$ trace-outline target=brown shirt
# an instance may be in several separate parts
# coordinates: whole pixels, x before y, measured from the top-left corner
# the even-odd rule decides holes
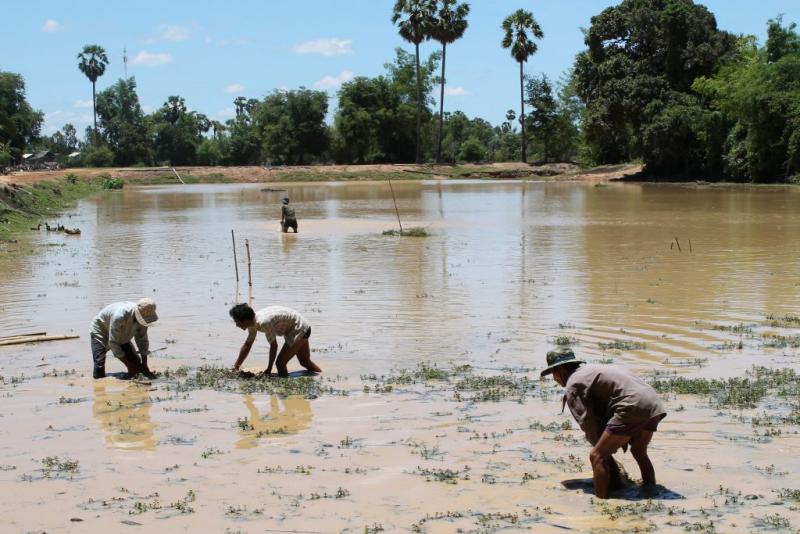
[[[568,379],[565,388],[564,401],[578,423],[585,433],[588,441],[595,445],[607,424],[630,424],[643,423],[656,416],[667,413],[653,388],[626,368],[610,365],[582,365]]]

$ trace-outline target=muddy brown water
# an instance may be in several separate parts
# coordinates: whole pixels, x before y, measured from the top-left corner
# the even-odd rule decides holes
[[[263,184],[130,187],[83,201],[74,209],[50,220],[83,230],[79,238],[41,231],[20,245],[21,252],[0,258],[0,336],[39,331],[82,335],[80,340],[0,348],[3,406],[0,422],[0,491],[7,495],[0,506],[10,531],[91,531],[139,527],[148,530],[270,531],[296,532],[425,531],[625,531],[641,527],[680,531],[693,524],[728,532],[785,526],[774,514],[798,528],[800,517],[776,492],[794,486],[800,448],[795,427],[772,439],[753,440],[750,426],[719,415],[700,398],[666,398],[670,413],[653,442],[653,457],[663,490],[655,496],[664,507],[612,518],[582,489],[589,472],[587,447],[574,429],[565,443],[530,425],[565,422],[556,393],[518,402],[458,403],[418,387],[365,395],[361,377],[434,362],[443,367],[467,363],[486,375],[508,368],[536,379],[546,351],[558,336],[571,336],[581,357],[627,365],[644,374],[675,372],[689,376],[738,376],[753,364],[797,368],[797,349],[768,349],[755,338],[724,329],[740,323],[766,334],[765,316],[800,313],[800,191],[793,188],[615,184],[605,187],[565,182],[393,182],[403,227],[423,226],[431,235],[426,238],[386,237],[381,231],[398,227],[390,192],[386,183],[271,184],[268,192]],[[255,308],[279,303],[299,310],[311,322],[313,358],[348,396],[288,397],[197,391],[169,400],[157,381],[150,386],[90,378],[89,322],[104,304],[143,296],[156,300],[162,321],[150,333],[154,369],[232,364],[244,336],[226,315],[233,302],[251,299]],[[40,460],[48,455],[80,460],[80,471],[72,476],[44,476]],[[280,198],[288,195],[298,214],[300,234],[279,233]],[[244,367],[257,371],[266,366],[267,343],[260,337]],[[430,469],[462,471],[457,484],[438,481]],[[240,283],[235,282],[230,230],[236,233]],[[613,505],[646,504],[633,488]],[[641,342],[637,350],[602,349],[600,343]],[[247,285],[245,238],[251,246],[253,287]],[[191,514],[172,506],[192,490]],[[561,484],[568,478],[585,479],[578,489]],[[639,473],[629,456],[622,456],[634,479]],[[108,371],[123,370],[110,357]],[[246,416],[253,429],[236,424]],[[732,505],[729,492],[743,492]],[[12,384],[21,374],[33,378]]]

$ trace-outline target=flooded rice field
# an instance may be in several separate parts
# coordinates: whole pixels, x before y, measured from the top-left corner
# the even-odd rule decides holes
[[[37,231],[0,260],[0,336],[38,332],[79,335],[81,339],[0,347],[0,486],[5,532],[185,531],[222,532],[632,532],[636,531],[699,532],[797,531],[800,526],[800,396],[800,215],[800,190],[778,187],[739,187],[450,181],[393,183],[403,227],[425,227],[429,237],[383,236],[398,223],[387,183],[211,185],[133,187],[91,198],[51,221],[82,229],[80,237]],[[659,486],[648,492],[633,483],[604,502],[592,498],[588,446],[568,412],[562,414],[560,388],[539,378],[547,349],[569,343],[583,360],[627,365],[657,385],[669,412],[650,446]],[[317,377],[300,376],[296,359],[288,364],[295,377],[284,380],[241,380],[222,370],[233,365],[245,336],[227,316],[232,303],[250,300],[255,309],[276,303],[297,309],[310,321],[313,358],[325,371]],[[92,318],[106,303],[154,298],[162,320],[150,330],[151,368],[162,375],[150,383],[92,379],[88,330]],[[299,234],[280,233],[280,197],[289,196],[299,218]],[[267,366],[268,343],[260,336],[243,368],[259,372]],[[633,480],[640,476],[630,454],[619,454]],[[236,283],[230,230],[235,232],[240,282]],[[252,283],[249,287],[245,239],[250,245]],[[125,368],[109,354],[107,373]]]

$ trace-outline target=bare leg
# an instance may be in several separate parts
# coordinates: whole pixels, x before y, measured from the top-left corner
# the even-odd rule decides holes
[[[310,346],[308,342],[308,339],[304,339],[305,343],[299,350],[297,354],[298,359],[300,364],[306,369],[311,372],[320,373],[322,372],[321,368],[313,362],[310,358]]]
[[[647,447],[652,438],[653,432],[645,430],[630,440],[631,452],[640,469],[643,483],[643,485],[654,485],[656,482],[654,468],[647,453]]]
[[[613,461],[612,456],[621,446],[628,442],[631,438],[627,436],[614,435],[607,431],[604,431],[597,443],[592,449],[590,455],[590,461],[592,466],[595,492],[596,497],[603,499],[608,498],[608,493],[610,477],[608,462],[609,460]]]
[[[308,347],[308,339],[300,339],[290,346],[284,343],[283,347],[277,357],[276,364],[278,375],[282,377],[288,376],[287,364],[301,349],[304,345]]]

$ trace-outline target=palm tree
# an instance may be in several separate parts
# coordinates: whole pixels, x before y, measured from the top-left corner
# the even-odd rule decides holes
[[[96,92],[95,85],[98,78],[104,74],[106,67],[109,62],[104,49],[98,45],[85,45],[82,51],[77,57],[80,61],[78,65],[80,71],[92,82],[93,92],[94,133],[95,141],[97,141],[96,99]]]
[[[421,163],[421,151],[420,147],[421,131],[421,125],[422,91],[421,87],[419,45],[424,41],[430,38],[430,31],[435,7],[432,0],[396,0],[393,10],[392,22],[398,26],[398,32],[402,38],[415,45],[416,63],[417,105],[416,130],[416,163]]]
[[[533,38],[542,39],[544,35],[538,23],[531,12],[519,9],[504,19],[502,26],[504,33],[502,48],[510,48],[511,55],[519,62],[520,70],[520,85],[521,113],[519,119],[521,124],[522,142],[522,161],[526,162],[525,116],[524,109],[524,91],[523,87],[524,77],[523,63],[539,49]]]
[[[454,42],[462,37],[469,24],[466,19],[471,7],[465,2],[457,5],[457,0],[437,0],[438,8],[430,33],[432,38],[442,44],[442,69],[440,89],[440,108],[438,140],[436,162],[441,164],[441,152],[443,132],[443,109],[445,78],[446,46]]]

